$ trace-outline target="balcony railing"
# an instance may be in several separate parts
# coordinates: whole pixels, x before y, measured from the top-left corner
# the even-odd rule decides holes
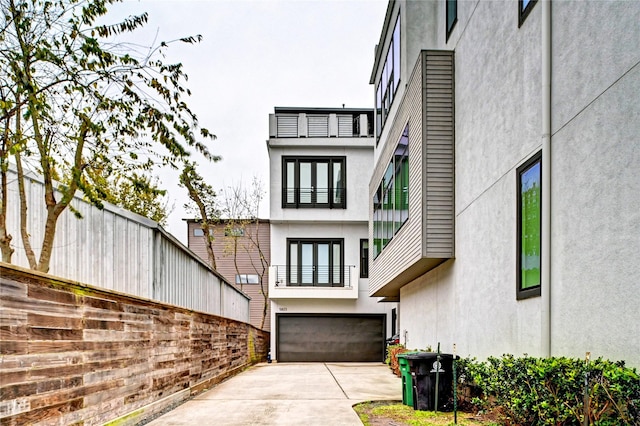
[[[312,188],[282,188],[282,195],[284,202],[283,207],[316,207],[345,208],[346,188]]]
[[[352,286],[351,279],[352,268],[356,267],[353,265],[331,266],[323,265],[305,266],[297,265],[273,265],[276,269],[276,287],[338,287],[349,288]]]

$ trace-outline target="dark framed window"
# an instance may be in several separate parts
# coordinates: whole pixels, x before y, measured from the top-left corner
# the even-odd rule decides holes
[[[368,239],[360,239],[360,278],[369,278],[369,243]]]
[[[445,0],[446,4],[446,40],[448,41],[450,35],[457,21],[457,0]]]
[[[282,202],[282,208],[346,208],[346,157],[283,157]]]
[[[400,16],[397,17],[392,36],[383,65],[381,74],[376,86],[376,136],[379,138],[383,126],[388,116],[389,110],[393,102],[400,80],[401,63],[400,30]]]
[[[518,0],[518,17],[519,15],[518,27],[522,26],[522,25],[533,8],[537,2],[537,0]]]
[[[376,191],[373,196],[373,258],[375,259],[407,220],[409,213],[409,150],[408,123],[398,143],[394,154]]]
[[[287,246],[288,250],[287,257],[287,282],[292,286],[315,286],[338,287],[344,286],[346,268],[344,267],[343,254],[343,239],[287,239]]]
[[[542,181],[542,156],[540,151],[517,169],[517,296],[518,300],[541,295],[541,251]]]

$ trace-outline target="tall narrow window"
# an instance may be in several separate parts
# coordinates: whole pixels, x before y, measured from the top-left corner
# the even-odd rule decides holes
[[[391,39],[386,52],[385,56],[380,58],[380,61],[384,60],[381,70],[380,76],[377,81],[376,92],[376,133],[379,138],[382,128],[389,115],[389,111],[395,97],[400,82],[401,62],[400,52],[401,48],[400,29],[400,17],[398,16],[391,35]]]
[[[373,197],[373,255],[375,259],[408,219],[409,209],[408,201],[409,181],[409,149],[408,128],[407,124],[396,147],[393,157],[388,165],[379,187]]]
[[[305,157],[301,158],[283,157],[283,171],[282,204],[283,208],[346,208],[346,159],[342,157]]]
[[[446,40],[448,41],[450,35],[457,21],[457,0],[446,0]]]
[[[533,8],[537,2],[537,0],[518,0],[518,14],[519,18],[518,27],[522,26],[522,25]]]
[[[369,243],[368,239],[360,239],[360,278],[369,278]]]
[[[517,300],[541,295],[541,221],[542,208],[541,197],[541,174],[542,170],[541,157],[541,151],[517,169],[517,186],[518,190],[517,211],[517,238],[518,242],[517,263]]]

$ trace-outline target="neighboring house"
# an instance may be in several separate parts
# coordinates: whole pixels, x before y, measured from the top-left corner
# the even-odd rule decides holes
[[[272,261],[269,290],[272,312],[271,355],[279,361],[384,361],[384,340],[395,330],[391,312],[395,304],[381,303],[368,295],[367,185],[373,159],[373,110],[345,108],[277,108],[269,118],[270,195],[271,245]]]
[[[482,357],[504,353],[584,357],[586,352],[640,366],[640,274],[636,259],[640,251],[640,26],[640,2],[488,1],[390,1],[375,58],[370,82],[375,85],[376,105],[375,165],[370,183],[370,295],[399,300],[401,341],[411,348],[440,344],[447,353],[457,344],[458,354]]]
[[[224,278],[250,297],[250,323],[256,327],[270,331],[270,305],[268,299],[269,268],[270,262],[270,231],[269,220],[263,219],[235,219],[233,220],[220,220],[210,227],[217,272],[221,274]],[[191,219],[187,221],[188,231],[188,245],[190,249],[208,263],[207,241],[200,221]],[[267,312],[264,316],[265,304]],[[259,258],[261,253],[264,259]]]

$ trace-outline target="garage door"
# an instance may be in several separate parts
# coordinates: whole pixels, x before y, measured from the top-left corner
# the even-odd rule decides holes
[[[278,314],[277,319],[277,361],[282,362],[382,362],[384,358],[385,315],[310,315]]]

